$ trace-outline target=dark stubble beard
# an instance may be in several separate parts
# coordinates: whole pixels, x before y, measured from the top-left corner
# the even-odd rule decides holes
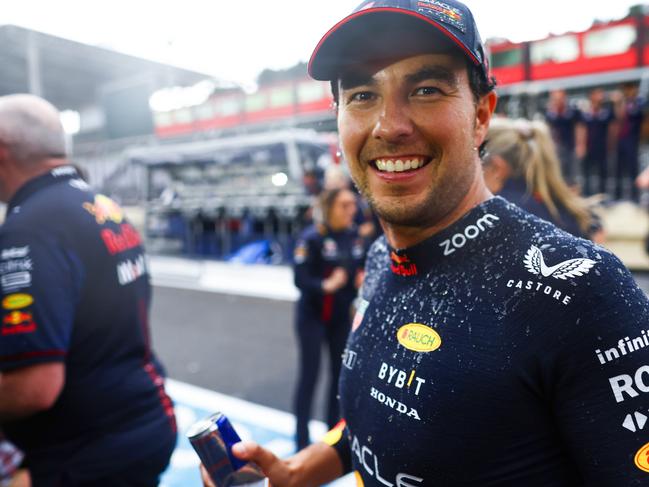
[[[381,203],[374,198],[369,189],[366,178],[355,183],[359,191],[366,199],[378,217],[384,222],[390,225],[413,228],[425,228],[433,226],[444,219],[449,213],[453,211],[468,192],[473,182],[474,174],[467,166],[460,170],[454,171],[442,187],[436,186],[432,179],[427,187],[425,200],[415,206],[407,205],[407,196],[404,197],[404,205],[398,204]],[[435,159],[429,164],[436,164]]]

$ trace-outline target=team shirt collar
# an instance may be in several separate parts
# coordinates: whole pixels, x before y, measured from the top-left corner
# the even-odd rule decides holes
[[[411,247],[403,249],[395,249],[388,245],[389,255],[389,266],[391,273],[404,278],[410,278],[427,273],[432,267],[452,260],[466,258],[485,248],[489,243],[500,231],[499,227],[503,227],[506,214],[507,200],[497,196],[482,203],[471,210],[457,221],[440,232]]]
[[[19,189],[11,199],[8,204],[7,215],[16,207],[25,201],[27,198],[41,189],[62,180],[67,180],[81,177],[78,172],[72,165],[61,165],[45,173],[30,180],[21,187]]]

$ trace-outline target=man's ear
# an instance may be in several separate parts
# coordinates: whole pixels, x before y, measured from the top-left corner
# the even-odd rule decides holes
[[[492,91],[481,97],[477,104],[476,108],[475,133],[474,147],[480,147],[484,141],[489,127],[489,124],[495,110],[497,103],[497,97],[496,92]]]
[[[485,182],[489,190],[494,194],[500,192],[506,181],[510,176],[512,171],[508,163],[501,157],[497,155],[491,155],[483,167],[484,177]]]

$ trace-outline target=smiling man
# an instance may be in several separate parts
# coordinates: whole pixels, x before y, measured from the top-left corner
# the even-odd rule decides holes
[[[355,182],[381,219],[385,233],[370,252],[362,297],[343,358],[340,382],[341,423],[320,442],[283,461],[251,442],[235,446],[236,455],[259,462],[274,486],[318,485],[345,471],[354,471],[359,486],[452,486],[637,486],[649,483],[649,436],[646,432],[649,409],[649,303],[622,264],[606,250],[572,236],[489,193],[482,178],[480,153],[496,101],[483,48],[470,10],[453,0],[383,0],[365,2],[322,37],[308,67],[313,78],[331,81],[336,101],[341,147]]]

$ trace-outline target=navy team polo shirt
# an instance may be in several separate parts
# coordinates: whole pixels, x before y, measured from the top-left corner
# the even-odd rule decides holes
[[[0,371],[7,371],[40,363],[62,361],[66,369],[65,383],[61,395],[51,409],[29,417],[1,425],[8,437],[26,453],[28,465],[35,477],[45,485],[54,478],[66,478],[69,482],[100,477],[156,455],[169,455],[175,443],[175,423],[172,404],[163,387],[163,372],[150,347],[148,315],[151,293],[144,254],[139,235],[124,217],[120,208],[110,198],[91,192],[72,167],[62,166],[30,181],[20,189],[9,204],[6,221],[0,230],[0,282],[2,293],[2,321],[0,325]]]
[[[368,275],[357,317],[345,351],[340,382],[341,407],[346,423],[345,434],[331,440],[365,486],[514,486],[519,487],[632,486],[649,485],[649,303],[618,258],[591,242],[573,237],[498,197],[479,205],[447,229],[405,251],[390,249],[383,237],[376,242],[367,260]]]

